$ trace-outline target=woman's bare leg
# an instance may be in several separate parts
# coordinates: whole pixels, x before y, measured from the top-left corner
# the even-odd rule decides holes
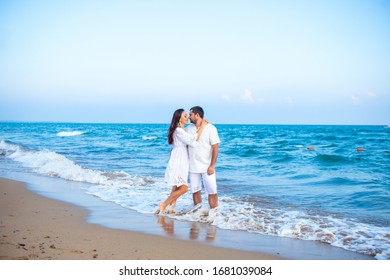
[[[160,213],[162,213],[165,209],[166,207],[172,203],[176,203],[176,200],[182,195],[188,191],[188,186],[186,185],[182,185],[178,187],[175,186],[174,186],[170,195],[165,201],[160,203]],[[174,190],[175,187],[177,188]]]
[[[173,212],[175,212],[175,208],[176,202],[177,199],[176,199],[169,204],[170,206],[169,212],[175,213]],[[171,196],[178,188],[177,186],[173,186],[171,192]]]

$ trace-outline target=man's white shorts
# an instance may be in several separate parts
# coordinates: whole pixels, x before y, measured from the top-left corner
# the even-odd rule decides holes
[[[190,181],[191,189],[192,193],[197,193],[195,192],[201,191],[202,185],[202,183],[205,189],[208,194],[217,194],[217,187],[215,171],[212,175],[208,175],[207,172],[203,173],[191,173],[190,171]]]

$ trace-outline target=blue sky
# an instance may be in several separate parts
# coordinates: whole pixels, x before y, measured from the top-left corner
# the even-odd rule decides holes
[[[390,0],[268,1],[169,1],[148,0],[140,1],[46,1],[0,0],[0,120],[32,121],[121,122],[164,123],[169,122],[173,111],[178,108],[188,109],[194,105],[202,105],[210,122],[217,123],[302,124],[390,124]]]

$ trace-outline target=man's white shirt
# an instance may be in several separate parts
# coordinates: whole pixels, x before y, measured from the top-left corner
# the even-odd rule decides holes
[[[204,127],[204,128],[198,141],[197,145],[193,147],[189,146],[188,148],[189,156],[189,171],[193,173],[202,173],[206,172],[211,162],[212,154],[212,145],[220,143],[220,138],[219,138],[217,130],[215,126],[209,123]],[[191,134],[196,134],[197,129],[194,124],[191,124],[184,129]]]

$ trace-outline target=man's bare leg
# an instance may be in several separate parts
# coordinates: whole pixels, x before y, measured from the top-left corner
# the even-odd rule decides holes
[[[193,194],[193,198],[194,206],[200,203],[202,203],[201,191],[199,191],[194,193]]]
[[[216,208],[218,205],[218,194],[209,194],[208,196],[208,200],[210,208],[211,209]]]

